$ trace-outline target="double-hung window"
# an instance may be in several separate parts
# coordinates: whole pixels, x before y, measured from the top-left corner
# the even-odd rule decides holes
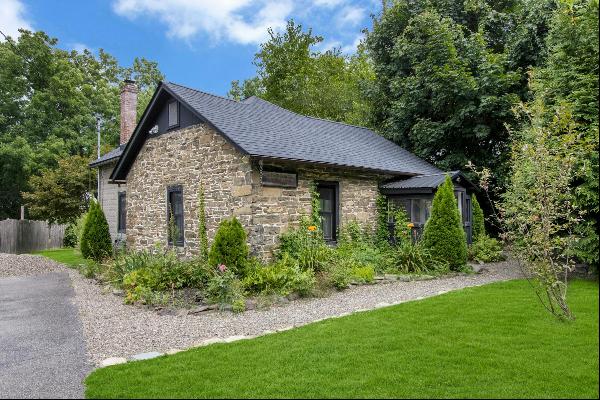
[[[184,242],[184,225],[183,202],[183,191],[181,186],[170,186],[167,191],[167,224],[168,242],[170,245],[183,246]]]

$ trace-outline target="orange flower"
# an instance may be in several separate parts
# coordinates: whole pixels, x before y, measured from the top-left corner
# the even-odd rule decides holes
[[[312,232],[312,231],[316,231],[317,229],[317,227],[313,225],[310,226],[309,225],[307,229]]]
[[[409,228],[413,228],[414,226],[415,225],[411,222],[412,223],[408,223],[407,226]]]

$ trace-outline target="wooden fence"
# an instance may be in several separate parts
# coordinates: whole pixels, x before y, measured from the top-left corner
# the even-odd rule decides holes
[[[0,253],[8,253],[17,254],[28,253],[45,249],[62,247],[64,232],[67,225],[49,225],[46,221],[23,220],[7,219],[0,222]]]

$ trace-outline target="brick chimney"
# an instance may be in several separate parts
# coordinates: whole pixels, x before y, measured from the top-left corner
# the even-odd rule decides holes
[[[137,96],[138,90],[135,81],[127,79],[128,80],[124,80],[124,84],[121,91],[120,98],[120,144],[124,144],[128,141],[136,126],[137,104]]]

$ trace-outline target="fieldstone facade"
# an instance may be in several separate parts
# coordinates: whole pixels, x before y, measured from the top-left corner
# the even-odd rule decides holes
[[[292,166],[299,176],[297,188],[263,187],[258,166],[249,157],[242,154],[213,129],[203,124],[197,124],[192,126],[149,137],[140,151],[127,176],[127,247],[138,250],[151,248],[157,244],[167,245],[167,187],[180,185],[183,189],[184,221],[184,245],[177,250],[184,256],[192,256],[198,253],[198,195],[201,181],[204,187],[209,244],[221,220],[236,216],[245,228],[252,253],[267,260],[276,246],[278,236],[305,215],[310,214],[311,200],[310,187],[311,181],[339,182],[340,225],[354,219],[365,225],[374,227],[377,215],[376,202],[379,180],[386,177],[327,167],[303,166]]]

